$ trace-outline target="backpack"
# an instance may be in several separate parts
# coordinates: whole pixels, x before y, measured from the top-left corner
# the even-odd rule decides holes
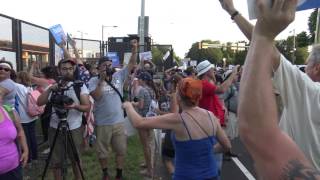
[[[33,117],[41,115],[44,111],[44,106],[38,106],[37,104],[37,100],[41,93],[37,90],[32,90],[28,92],[27,97],[27,112],[30,117]]]

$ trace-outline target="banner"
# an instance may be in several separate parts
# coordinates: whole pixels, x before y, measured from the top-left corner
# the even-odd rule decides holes
[[[65,34],[61,25],[60,24],[56,24],[58,25],[55,25],[49,28],[49,30],[53,36],[55,40],[56,44],[60,44],[62,41],[66,41],[67,38]]]
[[[151,51],[149,51],[145,52],[139,53],[140,60],[143,61],[148,60],[152,60],[152,55]]]
[[[127,52],[125,53],[124,54],[124,59],[123,64],[124,66],[128,65],[132,54],[133,53]]]
[[[120,67],[120,59],[117,52],[108,52],[107,55],[108,58],[112,60],[112,66],[115,67]]]
[[[297,11],[305,10],[310,9],[316,8],[320,7],[320,0],[298,0],[297,9]],[[255,4],[256,0],[247,0],[248,6],[249,18],[250,20],[258,18],[256,17],[255,8]],[[271,4],[272,0],[268,0],[271,8]]]

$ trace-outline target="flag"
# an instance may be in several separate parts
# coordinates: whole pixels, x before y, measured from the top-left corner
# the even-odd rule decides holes
[[[49,30],[53,36],[55,40],[56,44],[60,44],[61,43],[67,39],[62,27],[60,24],[56,24],[58,25],[55,25],[49,28]]]
[[[170,55],[170,52],[169,49],[163,57],[163,60],[166,61]]]
[[[297,11],[305,10],[310,9],[316,8],[320,7],[320,0],[298,0],[297,9]],[[247,0],[248,5],[249,17],[250,20],[258,18],[256,17],[255,8],[255,4],[256,0]],[[268,0],[268,4],[269,3],[271,7],[271,4],[272,0]]]

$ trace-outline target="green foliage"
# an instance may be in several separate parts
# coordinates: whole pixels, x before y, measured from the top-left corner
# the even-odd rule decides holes
[[[239,51],[235,53],[234,64],[241,65],[243,65],[245,61],[247,54],[248,51],[247,50],[245,51]]]
[[[191,58],[192,60],[196,60],[199,62],[206,59],[207,60],[214,64],[221,63],[224,56],[223,51],[222,52],[221,48],[215,48],[199,49],[199,42],[195,42],[197,43],[193,43],[191,48],[187,54],[187,58]],[[220,44],[220,42],[219,41],[203,40],[202,42],[206,43],[215,44]]]
[[[315,36],[316,26],[317,16],[318,12],[317,9],[314,9],[314,10],[309,17],[308,22],[308,24],[310,36],[309,44],[313,44],[314,42]]]
[[[295,54],[296,60],[295,59],[295,64],[302,65],[300,64],[305,64],[305,62],[309,55],[308,51],[308,47],[298,47],[296,50]]]
[[[304,31],[302,32],[298,34],[297,33],[296,40],[296,47],[306,47],[308,46],[310,41],[309,40],[309,36],[308,38],[307,32]]]

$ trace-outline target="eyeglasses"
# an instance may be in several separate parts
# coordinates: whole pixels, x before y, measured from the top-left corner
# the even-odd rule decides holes
[[[8,72],[12,69],[0,67],[0,71],[3,70],[7,72]]]
[[[62,68],[63,71],[73,71],[75,69],[72,67],[68,68]]]

